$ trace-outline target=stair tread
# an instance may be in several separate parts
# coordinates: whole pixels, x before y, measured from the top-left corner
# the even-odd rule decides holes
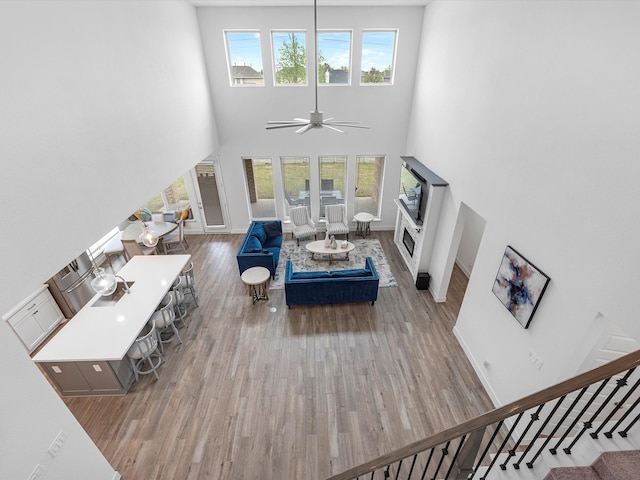
[[[601,478],[593,467],[558,467],[556,468],[552,468],[545,478],[544,480],[601,480]]]
[[[630,451],[617,451],[605,452],[594,462],[592,466],[599,474],[603,480],[634,480],[638,478],[638,473],[640,470],[640,451],[636,450]]]

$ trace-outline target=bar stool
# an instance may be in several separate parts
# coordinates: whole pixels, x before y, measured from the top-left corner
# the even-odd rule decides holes
[[[155,325],[151,325],[150,331],[144,335],[137,338],[127,352],[136,381],[139,379],[139,375],[144,375],[152,372],[159,381],[159,376],[156,369],[162,364],[164,360],[158,348],[160,344],[157,331]],[[143,370],[142,367],[145,361],[149,361],[149,368]],[[154,362],[154,356],[158,357]]]
[[[172,332],[177,338],[180,344],[183,343],[175,323],[176,318],[172,301],[169,299],[167,303],[154,313],[149,320],[149,323],[155,326],[159,332],[160,342],[160,350],[163,351],[163,344],[171,341],[173,337],[172,336],[165,340],[162,339],[160,334],[167,330],[171,330]]]
[[[187,268],[185,268],[180,276],[183,281],[183,290],[186,295],[191,295],[193,301],[198,307],[198,296],[195,288],[194,267],[193,262],[190,262]]]

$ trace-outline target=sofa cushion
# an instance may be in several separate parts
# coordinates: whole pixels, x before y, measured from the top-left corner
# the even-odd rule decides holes
[[[251,232],[251,235],[255,236],[260,242],[261,245],[265,243],[267,236],[262,224],[256,223],[253,228]]]
[[[279,222],[266,222],[262,224],[262,226],[266,234],[267,239],[274,237],[281,236],[282,234],[281,227]]]
[[[267,237],[266,241],[263,244],[263,248],[281,248],[282,244],[282,235],[278,235],[278,236],[271,237]]]
[[[324,278],[330,278],[330,272],[324,271],[312,271],[308,272],[292,272],[290,279],[303,279]]]
[[[354,277],[368,276],[372,275],[370,271],[368,272],[364,269],[353,269],[351,270],[337,270],[331,272],[331,276],[335,278]]]
[[[259,239],[252,235],[247,240],[244,251],[248,253],[252,253],[256,250],[260,250],[263,248],[262,244]]]

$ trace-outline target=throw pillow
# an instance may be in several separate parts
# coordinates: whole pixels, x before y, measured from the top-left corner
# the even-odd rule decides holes
[[[331,276],[340,278],[341,277],[358,277],[366,275],[366,273],[364,269],[355,269],[351,270],[336,270],[331,272]]]
[[[263,223],[262,226],[266,234],[267,238],[270,238],[282,235],[282,233],[280,225],[278,222],[266,222],[268,223]]]
[[[262,249],[262,245],[258,238],[252,235],[247,240],[247,242],[245,246],[245,252],[252,253],[254,253],[256,250],[261,251]]]
[[[253,228],[251,234],[255,236],[260,241],[261,245],[265,243],[267,236],[262,224],[258,223],[256,223]]]

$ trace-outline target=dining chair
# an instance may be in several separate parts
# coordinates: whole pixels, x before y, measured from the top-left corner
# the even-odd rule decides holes
[[[345,204],[336,204],[334,205],[326,205],[325,210],[326,231],[329,235],[346,234],[346,238],[348,241],[349,227],[346,219],[345,208]]]
[[[161,241],[164,247],[165,253],[171,253],[171,252],[179,249],[186,253],[186,249],[190,247],[189,246],[184,233],[184,219],[179,219],[176,223],[178,224],[178,228],[172,232],[163,237]]]
[[[149,320],[149,323],[155,326],[158,331],[160,346],[160,350],[163,351],[163,344],[168,343],[172,340],[174,335],[177,338],[179,343],[183,343],[175,323],[176,318],[174,308],[173,301],[170,298],[160,309],[155,311]],[[161,333],[170,330],[173,335],[163,341],[162,339]]]
[[[292,235],[296,238],[298,246],[300,238],[305,238],[313,235],[316,238],[317,231],[314,223],[310,217],[306,206],[298,206],[290,209],[290,217],[292,225]]]
[[[320,190],[323,191],[333,191],[334,189],[334,180],[332,179],[321,179],[321,185]]]
[[[156,369],[162,364],[164,360],[159,350],[159,337],[155,326],[152,324],[149,332],[137,338],[127,352],[127,357],[129,358],[136,382],[139,378],[139,375],[144,375],[152,372],[159,381],[159,376]],[[149,364],[149,368],[143,370],[143,365],[146,360]]]
[[[117,256],[124,255],[125,253],[124,247],[121,241],[121,236],[122,232],[118,232],[117,234],[106,243],[103,249],[103,252],[111,268],[114,272],[113,266],[112,259],[113,256]]]
[[[156,247],[148,247],[139,245],[136,240],[128,240],[122,239],[121,242],[123,246],[126,255],[129,260],[134,256],[139,255],[151,255],[157,253]]]

